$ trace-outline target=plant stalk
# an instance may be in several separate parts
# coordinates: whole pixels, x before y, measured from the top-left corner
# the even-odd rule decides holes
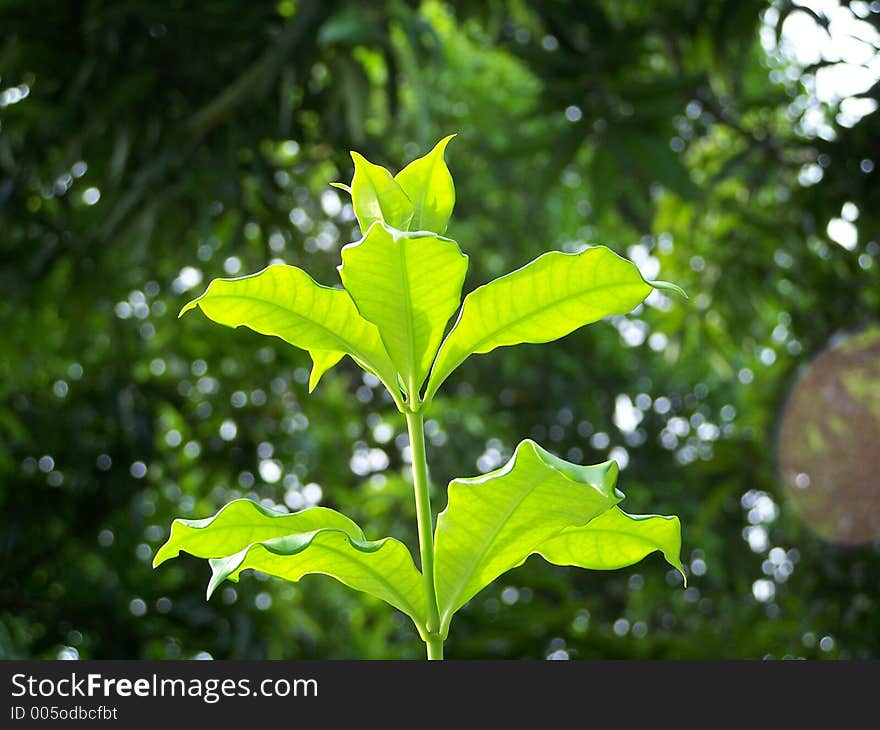
[[[444,657],[444,652],[443,639],[437,635],[436,637],[432,637],[426,642],[427,650],[427,658],[430,660],[442,660]]]
[[[424,418],[421,412],[407,412],[406,416],[411,452],[412,469],[419,540],[421,565],[428,607],[428,613],[426,627],[429,637],[426,641],[428,660],[443,659],[443,639],[439,636],[440,622],[434,580],[434,559],[433,522],[428,483],[426,454],[424,434]]]

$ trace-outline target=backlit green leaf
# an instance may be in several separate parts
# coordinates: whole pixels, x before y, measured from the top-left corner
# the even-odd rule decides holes
[[[630,515],[615,507],[594,518],[586,525],[567,528],[544,542],[536,552],[553,564],[597,570],[611,570],[633,565],[654,551],[660,551],[668,562],[686,578],[680,558],[681,542],[681,530],[679,518],[673,516],[643,515]]]
[[[495,578],[521,563],[554,535],[569,527],[583,525],[620,502],[622,495],[614,487],[619,469],[614,461],[592,466],[575,465],[555,457],[530,439],[520,443],[510,461],[500,469],[476,478],[456,479],[450,483],[447,508],[438,516],[435,540],[435,583],[441,622],[441,633],[445,635],[454,612]]]
[[[462,287],[467,268],[467,260],[454,241],[427,232],[403,233],[378,222],[371,226],[364,238],[341,249],[343,265],[339,267],[341,279],[363,317],[377,326],[381,338],[409,393],[417,393],[423,383],[441,341],[447,322],[459,307]]]
[[[325,350],[314,350],[309,352],[313,362],[313,366],[310,375],[308,387],[310,393],[312,393],[323,375],[326,372],[334,366],[344,357],[345,353],[340,351]]]
[[[624,314],[642,302],[654,287],[681,292],[679,288],[662,282],[647,282],[634,264],[602,245],[574,254],[550,251],[525,266],[476,289],[465,298],[458,321],[441,346],[429,380],[426,396],[429,400],[451,372],[470,355],[487,353],[499,347],[525,343],[542,343],[560,338],[583,326],[613,314]]]
[[[425,230],[440,233],[445,232],[455,203],[455,192],[453,180],[444,159],[444,153],[449,141],[456,135],[452,134],[444,138],[426,155],[413,161],[394,177],[413,204],[413,216],[409,226],[410,230]]]
[[[252,543],[273,538],[325,528],[332,528],[343,531],[356,539],[364,539],[363,532],[354,522],[340,513],[324,507],[315,507],[295,513],[285,513],[273,510],[251,500],[239,499],[228,503],[213,516],[205,519],[176,519],[172,524],[169,539],[158,549],[153,562],[154,567],[178,555],[182,551],[201,558],[215,558],[227,556],[243,549]]]
[[[362,232],[366,232],[375,221],[382,221],[393,227],[403,230],[407,229],[413,216],[413,205],[400,185],[385,168],[370,162],[357,152],[351,152],[355,169],[351,187],[353,209],[360,225]]]
[[[256,274],[233,279],[214,279],[204,294],[182,307],[181,315],[198,306],[213,321],[232,327],[245,326],[259,333],[276,336],[295,346],[310,352],[317,367],[317,378],[313,372],[311,385],[315,384],[332,357],[326,353],[346,353],[380,378],[393,395],[397,394],[396,373],[375,326],[362,317],[347,291],[319,285],[304,271],[290,265],[273,265]]]
[[[352,537],[348,532],[338,529],[322,529],[253,543],[233,555],[210,561],[213,574],[207,590],[209,597],[225,579],[236,581],[243,570],[250,568],[294,582],[306,575],[318,573],[333,577],[349,587],[376,596],[409,615],[420,629],[424,626],[427,610],[422,577],[414,564],[409,550],[400,542],[392,538],[370,541]]]

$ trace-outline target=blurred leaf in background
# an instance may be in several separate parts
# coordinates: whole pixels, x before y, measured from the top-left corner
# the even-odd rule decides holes
[[[789,502],[777,465],[777,431],[786,398],[800,371],[834,336],[866,329],[880,315],[880,188],[877,184],[880,6],[863,2],[594,2],[255,2],[233,10],[225,2],[34,2],[5,2],[0,16],[0,318],[0,657],[413,657],[419,645],[410,621],[319,576],[292,585],[250,574],[204,601],[205,564],[187,557],[155,574],[149,566],[173,516],[206,517],[237,496],[294,511],[315,503],[346,512],[371,534],[390,534],[414,546],[404,424],[377,381],[343,360],[307,399],[310,358],[282,342],[175,314],[210,278],[248,274],[280,261],[304,268],[332,286],[342,246],[360,237],[353,209],[328,183],[351,179],[350,148],[392,169],[428,153],[434,140],[458,131],[445,156],[456,179],[456,214],[448,233],[470,258],[465,293],[553,248],[573,253],[598,242],[634,260],[645,277],[682,283],[693,302],[673,308],[659,291],[644,306],[540,349],[528,345],[471,359],[450,376],[426,426],[438,508],[448,480],[494,470],[525,436],[580,464],[616,459],[629,510],[679,514],[688,589],[659,556],[615,574],[549,567],[537,556],[478,595],[459,613],[448,654],[458,657],[876,657],[880,652],[878,540],[840,546],[812,532]]]

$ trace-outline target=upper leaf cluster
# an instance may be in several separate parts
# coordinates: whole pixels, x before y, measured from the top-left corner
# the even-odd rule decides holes
[[[204,294],[183,307],[181,314],[197,306],[211,319],[229,326],[243,326],[280,338],[309,352],[314,362],[309,388],[314,389],[323,373],[347,354],[385,385],[400,410],[415,411],[431,400],[447,377],[470,355],[487,353],[501,346],[552,341],[605,316],[629,312],[655,288],[684,293],[671,283],[645,281],[635,265],[601,245],[575,253],[549,252],[519,269],[474,290],[460,301],[468,261],[455,241],[444,236],[455,202],[454,184],[443,155],[452,135],[441,140],[428,154],[410,163],[396,175],[352,152],[355,170],[351,186],[336,184],[350,193],[363,238],[342,248],[339,272],[343,289],[321,286],[297,266],[275,265],[248,277],[213,280]],[[445,337],[448,322],[458,312],[458,319]]]

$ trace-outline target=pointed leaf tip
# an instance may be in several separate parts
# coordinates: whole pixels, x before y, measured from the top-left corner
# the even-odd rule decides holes
[[[452,213],[455,201],[455,192],[453,180],[444,158],[446,146],[456,134],[452,134],[443,138],[425,155],[411,162],[395,176],[395,180],[407,195],[413,206],[413,213],[410,225],[410,230],[424,230],[440,233],[445,231]]]
[[[181,309],[177,317],[178,319],[182,317],[185,313],[197,307],[200,297],[185,304]]]
[[[344,357],[345,353],[336,351],[314,350],[309,352],[313,362],[313,366],[310,375],[308,386],[308,392],[311,394],[315,389],[323,375],[340,361]]]
[[[671,292],[689,301],[689,297],[683,289],[677,285],[672,283],[658,280],[659,281],[647,281],[648,284],[654,288],[659,290]]]
[[[250,548],[248,547],[236,554],[223,558],[213,559],[209,559],[209,564],[212,571],[212,575],[206,588],[206,600],[210,600],[212,596],[220,585],[226,580],[236,583],[239,583],[239,575],[235,571],[244,561]]]
[[[435,146],[433,151],[437,151],[444,152],[451,140],[458,136],[458,132],[452,133],[442,138]]]
[[[350,186],[344,183],[338,182],[331,182],[328,184],[332,187],[340,189],[346,192],[350,195],[352,194],[352,190]]]

